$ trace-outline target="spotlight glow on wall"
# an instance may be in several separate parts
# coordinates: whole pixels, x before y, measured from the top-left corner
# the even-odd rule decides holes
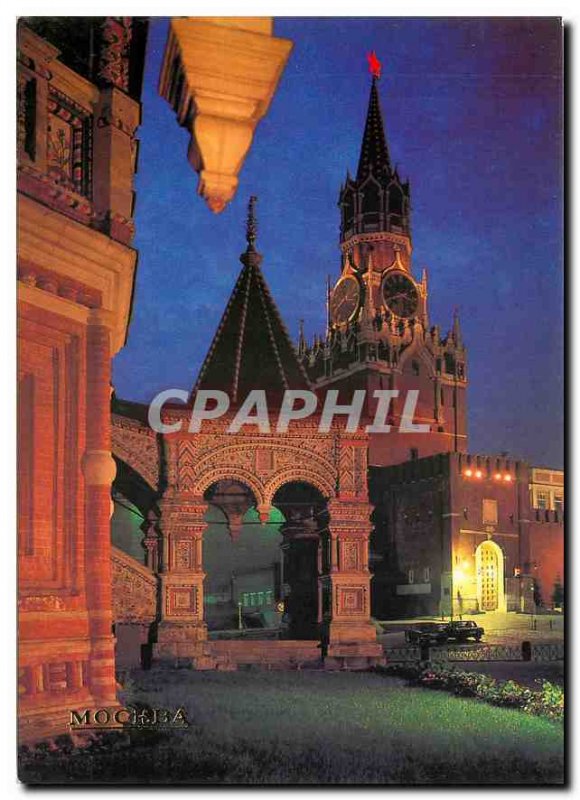
[[[475,470],[470,468],[466,468],[463,472],[463,477],[468,478],[474,477],[477,479],[482,479],[484,475],[483,471],[479,469]],[[493,474],[493,479],[497,481],[511,482],[513,479],[512,475],[508,473],[503,474],[499,472]]]
[[[455,568],[453,571],[453,580],[455,584],[461,583],[465,582],[464,581],[465,576],[463,571],[459,568]]]

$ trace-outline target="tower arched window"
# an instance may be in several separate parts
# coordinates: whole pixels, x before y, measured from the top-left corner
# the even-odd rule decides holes
[[[445,372],[452,375],[455,374],[455,370],[456,364],[453,355],[449,353],[445,353],[444,357],[445,363]]]
[[[389,189],[389,214],[395,214],[402,217],[404,212],[404,198],[402,190],[397,185],[392,185]]]
[[[354,219],[354,194],[350,191],[345,195],[344,202],[343,210],[344,218],[344,228],[349,229],[352,227]]]
[[[365,186],[363,190],[362,209],[363,213],[376,212],[380,211],[380,189],[373,181],[369,181]]]

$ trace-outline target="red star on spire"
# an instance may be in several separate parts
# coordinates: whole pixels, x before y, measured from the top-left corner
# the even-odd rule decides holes
[[[376,53],[374,50],[367,54],[367,58],[369,65],[369,71],[371,75],[375,78],[379,79],[381,76],[381,70],[382,66],[376,55]]]

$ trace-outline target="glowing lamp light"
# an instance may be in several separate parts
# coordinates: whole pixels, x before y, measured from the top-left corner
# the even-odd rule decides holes
[[[501,480],[502,478],[502,477],[501,473],[495,473],[494,478],[496,480]]]
[[[504,475],[504,481],[509,482],[513,479],[512,478],[511,473],[510,475],[509,473]]]
[[[477,478],[481,478],[482,476],[482,472],[481,470],[477,470],[475,473],[475,477]]]
[[[467,469],[464,471],[464,475],[467,477],[471,477],[472,475],[473,474],[471,469]]]

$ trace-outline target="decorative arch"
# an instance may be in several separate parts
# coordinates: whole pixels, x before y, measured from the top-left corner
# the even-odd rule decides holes
[[[114,449],[112,453],[117,466],[117,471],[116,476],[113,482],[113,487],[119,491],[139,508],[145,512],[150,508],[153,501],[158,495],[158,488],[150,483],[143,475],[128,463],[125,459],[121,458]]]
[[[181,474],[187,478],[183,487],[201,496],[211,484],[223,479],[238,480],[246,485],[254,492],[259,506],[268,506],[274,492],[284,483],[297,480],[312,482],[326,497],[335,496],[337,484],[337,472],[336,465],[322,454],[298,445],[282,441],[266,447],[258,441],[243,446],[238,442],[224,444],[203,455],[197,462],[184,464],[180,469]],[[261,465],[257,460],[257,454],[260,450],[271,457],[271,463]]]
[[[237,469],[234,467],[227,467],[226,465],[207,470],[195,478],[194,487],[195,493],[201,496],[213,485],[219,481],[224,480],[234,480],[240,482],[253,492],[257,502],[258,506],[267,504],[267,495],[265,486],[258,477],[244,470]]]
[[[138,474],[155,491],[159,490],[160,470],[159,445],[156,434],[135,421],[113,414],[111,429],[111,444],[112,454]]]
[[[358,641],[370,658],[383,658],[374,628],[370,625],[368,547],[370,509],[366,487],[366,437],[351,435],[343,437],[338,429],[330,435],[319,433],[314,420],[298,433],[237,435],[227,433],[227,419],[210,430],[191,435],[166,438],[167,485],[161,498],[159,527],[163,546],[163,576],[153,656],[161,658],[192,654],[204,664],[207,630],[204,615],[212,616],[212,625],[219,623],[217,606],[234,602],[235,625],[240,604],[245,605],[244,593],[255,592],[249,583],[242,589],[249,572],[238,572],[230,583],[223,582],[224,564],[214,573],[214,587],[205,582],[204,552],[208,502],[204,496],[212,485],[221,481],[237,481],[253,493],[261,523],[269,522],[276,492],[288,483],[308,484],[323,500],[327,511],[312,518],[318,525],[324,517],[324,530],[312,527],[312,520],[294,513],[283,521],[285,542],[290,549],[286,561],[291,571],[281,570],[295,590],[289,593],[289,620],[305,619],[303,628],[292,627],[292,634],[299,639],[322,636],[341,658],[342,643]],[[229,534],[236,554],[243,548],[252,549],[271,529],[266,525],[257,527],[251,541],[245,541],[239,513],[233,508]],[[303,561],[314,568],[306,574],[302,567]],[[300,603],[310,610],[302,616]],[[211,603],[204,599],[207,588]],[[323,513],[329,514],[328,525]]]
[[[477,582],[477,598],[480,610],[495,610],[505,612],[507,609],[505,587],[505,557],[502,549],[493,539],[488,539],[478,546],[475,553],[475,559]],[[497,599],[494,608],[485,608],[489,603],[490,592],[494,593]]]
[[[336,482],[334,483],[323,475],[310,470],[298,469],[291,470],[285,469],[268,480],[266,487],[266,496],[268,505],[272,505],[272,500],[277,491],[283,486],[290,483],[306,483],[310,484],[320,492],[324,498],[328,499],[336,495]]]

